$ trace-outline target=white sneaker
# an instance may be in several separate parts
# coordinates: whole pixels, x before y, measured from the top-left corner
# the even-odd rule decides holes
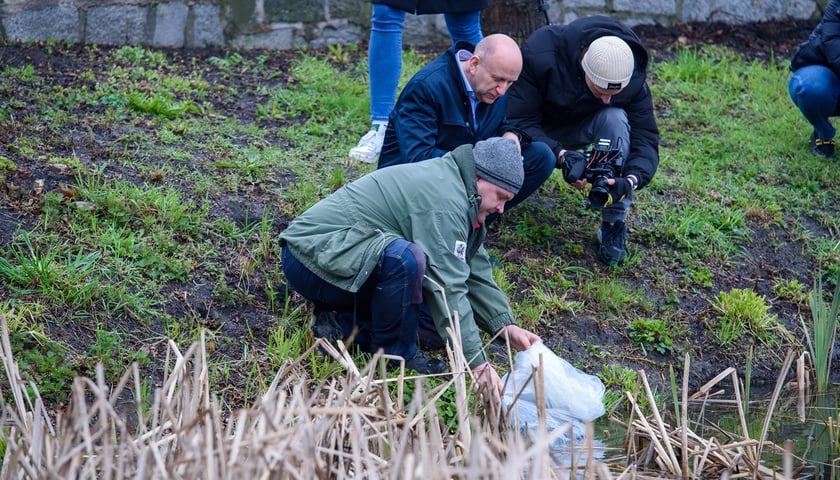
[[[350,150],[349,155],[352,158],[367,163],[377,163],[382,147],[387,126],[387,124],[380,124],[377,129],[372,129],[363,136],[357,145]]]

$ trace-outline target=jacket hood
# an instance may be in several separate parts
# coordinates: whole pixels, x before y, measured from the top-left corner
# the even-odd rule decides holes
[[[473,155],[473,145],[466,144],[458,147],[449,154],[453,159],[458,168],[467,193],[467,197],[471,198],[477,194],[477,173],[475,165],[475,161]]]

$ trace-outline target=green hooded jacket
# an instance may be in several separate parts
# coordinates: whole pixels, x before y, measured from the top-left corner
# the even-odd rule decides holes
[[[290,223],[278,238],[302,264],[325,281],[350,292],[358,291],[375,267],[387,245],[400,237],[421,247],[427,258],[426,278],[423,284],[425,302],[430,308],[439,334],[447,340],[450,314],[458,313],[461,341],[465,356],[472,368],[485,362],[479,330],[493,334],[506,325],[514,323],[513,314],[506,296],[494,282],[487,253],[483,245],[487,229],[476,221],[481,198],[477,193],[475,164],[471,145],[464,145],[441,157],[416,163],[399,165],[374,171],[343,187],[313,206]]]

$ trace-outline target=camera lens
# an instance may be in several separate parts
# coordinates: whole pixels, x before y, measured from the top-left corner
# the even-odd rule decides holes
[[[588,197],[591,205],[596,208],[600,208],[604,207],[608,200],[609,195],[608,186],[606,182],[607,178],[602,176],[599,176],[594,180],[593,185],[589,193]]]

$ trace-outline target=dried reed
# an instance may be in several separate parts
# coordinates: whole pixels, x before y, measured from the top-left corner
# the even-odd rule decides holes
[[[376,374],[385,357],[376,354],[365,367],[358,369],[346,349],[318,341],[312,348],[321,347],[345,367],[344,376],[315,384],[297,374],[302,358],[286,364],[252,408],[228,412],[219,404],[210,385],[203,338],[184,353],[171,341],[164,384],[155,391],[151,408],[118,409],[127,397],[139,398],[141,379],[136,365],[132,365],[117,385],[106,385],[101,367],[95,379],[76,378],[67,409],[52,416],[37,397],[31,402],[13,357],[5,321],[2,317],[2,358],[14,403],[3,406],[1,442],[6,444],[0,479],[97,478],[199,478],[206,479],[277,478],[300,479],[386,478],[415,479],[461,478],[502,479],[523,478],[542,479],[583,477],[609,479],[609,471],[602,465],[591,463],[577,473],[552,461],[549,447],[558,434],[545,432],[526,439],[513,429],[491,429],[481,416],[469,414],[466,359],[449,351],[453,374],[444,386],[426,392],[424,377],[408,377],[403,370],[394,379]],[[448,385],[456,386],[460,417],[454,433],[443,426],[434,404]],[[392,382],[416,382],[415,393],[408,405],[391,395],[388,385]]]
[[[229,411],[219,404],[210,385],[203,338],[183,353],[173,341],[169,343],[164,382],[155,392],[150,409],[140,406],[141,381],[137,367],[133,364],[116,385],[107,385],[100,366],[95,379],[76,378],[67,408],[58,414],[48,412],[33,385],[24,384],[12,355],[5,318],[0,317],[3,344],[0,352],[11,391],[1,396],[13,402],[3,405],[0,444],[5,443],[0,479],[75,478],[79,479],[168,478],[237,479],[243,478],[324,479],[366,478],[433,479],[558,479],[563,478],[612,479],[614,469],[618,479],[675,478],[791,478],[791,457],[786,455],[784,473],[759,464],[761,447],[779,448],[765,440],[767,422],[760,440],[750,439],[745,426],[742,440],[722,444],[714,437],[704,439],[689,429],[686,410],[688,358],[684,377],[680,428],[673,429],[662,420],[643,371],[639,373],[652,413],[646,416],[633,397],[626,395],[633,408],[627,427],[627,466],[593,462],[592,429],[588,424],[586,444],[573,446],[573,451],[587,455],[583,466],[557,463],[550,446],[565,429],[523,435],[491,415],[470,412],[468,363],[457,346],[448,352],[452,373],[444,384],[427,392],[424,376],[408,377],[403,370],[394,377],[385,376],[384,355],[375,355],[361,370],[345,348],[318,341],[301,358],[286,363],[252,408]],[[315,384],[301,374],[301,362],[319,346],[344,367],[344,376]],[[435,406],[445,390],[454,385],[458,420],[453,432],[443,425]],[[736,370],[727,369],[689,398],[707,397],[717,383],[730,376],[738,393]],[[415,382],[415,393],[408,405],[391,391],[402,391],[405,382]],[[135,409],[124,409],[126,397],[135,399]],[[36,393],[31,400],[27,387]]]
[[[634,411],[627,428],[628,434],[626,445],[628,467],[618,478],[630,478],[637,479],[654,478],[637,472],[665,473],[674,478],[755,478],[782,480],[791,478],[792,455],[789,448],[785,449],[766,440],[770,420],[785,378],[795,356],[791,350],[787,356],[771,400],[759,439],[751,439],[740,393],[740,382],[735,369],[730,367],[705,384],[690,397],[686,396],[688,385],[687,381],[690,359],[686,354],[679,427],[672,428],[662,420],[644,371],[639,371],[639,378],[653,414],[644,416],[640,403],[627,392],[626,397]],[[715,437],[703,438],[689,428],[687,409],[688,402],[703,397],[703,409],[713,388],[727,377],[731,378],[735,399],[732,403],[737,407],[742,431],[741,439],[724,445]],[[762,450],[766,447],[776,449],[783,454],[783,471],[777,471],[761,464]],[[738,437],[734,434],[723,432],[728,437]]]

